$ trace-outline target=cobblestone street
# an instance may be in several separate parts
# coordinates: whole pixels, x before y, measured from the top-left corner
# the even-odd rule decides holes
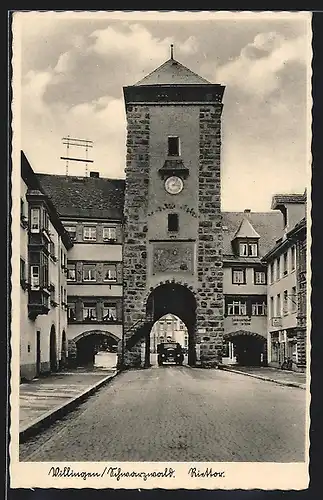
[[[184,367],[164,366],[137,371],[133,370],[121,374],[73,411],[34,438],[20,446],[20,461],[205,461],[209,462],[226,461],[264,461],[291,462],[304,460],[305,436],[305,404],[306,392],[300,388],[287,387],[226,371],[193,369]]]

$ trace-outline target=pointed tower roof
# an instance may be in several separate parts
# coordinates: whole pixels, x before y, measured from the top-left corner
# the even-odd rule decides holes
[[[255,230],[249,220],[246,216],[242,221],[238,229],[235,234],[233,239],[242,238],[260,238],[260,236]]]
[[[160,85],[181,85],[185,84],[190,85],[199,85],[204,84],[210,85],[211,82],[208,81],[192,71],[188,68],[177,61],[173,57],[173,48],[171,45],[171,58],[150,73],[133,86]]]

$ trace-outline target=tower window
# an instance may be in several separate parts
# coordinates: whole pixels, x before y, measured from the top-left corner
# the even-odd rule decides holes
[[[177,214],[171,213],[173,214],[168,214],[168,231],[177,232],[179,229],[179,219],[178,214]]]
[[[168,137],[168,155],[171,156],[179,156],[180,154],[180,141],[179,137],[171,136],[172,137]]]

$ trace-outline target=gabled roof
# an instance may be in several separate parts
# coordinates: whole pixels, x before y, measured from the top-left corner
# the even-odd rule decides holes
[[[259,235],[259,255],[258,260],[268,252],[275,244],[277,239],[283,235],[284,228],[283,217],[280,211],[273,211],[271,212],[249,212],[248,217],[250,223],[254,229]],[[223,240],[223,255],[225,260],[233,260],[246,261],[250,262],[250,257],[246,258],[235,256],[232,247],[232,241],[236,235],[237,231],[245,217],[245,212],[222,212]]]
[[[52,201],[61,217],[85,217],[92,218],[122,220],[123,216],[124,192],[125,180],[118,179],[114,179],[87,177],[80,177],[60,175],[44,174],[36,174],[44,191]]]
[[[301,194],[275,194],[272,198],[272,203],[271,208],[274,209],[282,205],[289,204],[304,204],[306,201],[306,190],[305,193]]]
[[[242,221],[234,236],[234,239],[239,238],[260,238],[260,235],[256,232],[254,228],[251,224],[247,217],[245,217]]]
[[[202,84],[206,84],[210,85],[210,82],[200,76],[192,71],[191,70],[174,59],[171,58],[157,68],[133,86],[160,85],[174,85],[179,84],[181,85],[186,84],[191,85]]]

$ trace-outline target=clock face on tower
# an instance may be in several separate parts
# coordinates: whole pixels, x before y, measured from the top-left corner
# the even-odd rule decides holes
[[[167,178],[165,182],[165,187],[166,191],[170,194],[177,194],[181,192],[183,188],[183,183],[182,179],[176,176],[172,176],[168,178]]]

